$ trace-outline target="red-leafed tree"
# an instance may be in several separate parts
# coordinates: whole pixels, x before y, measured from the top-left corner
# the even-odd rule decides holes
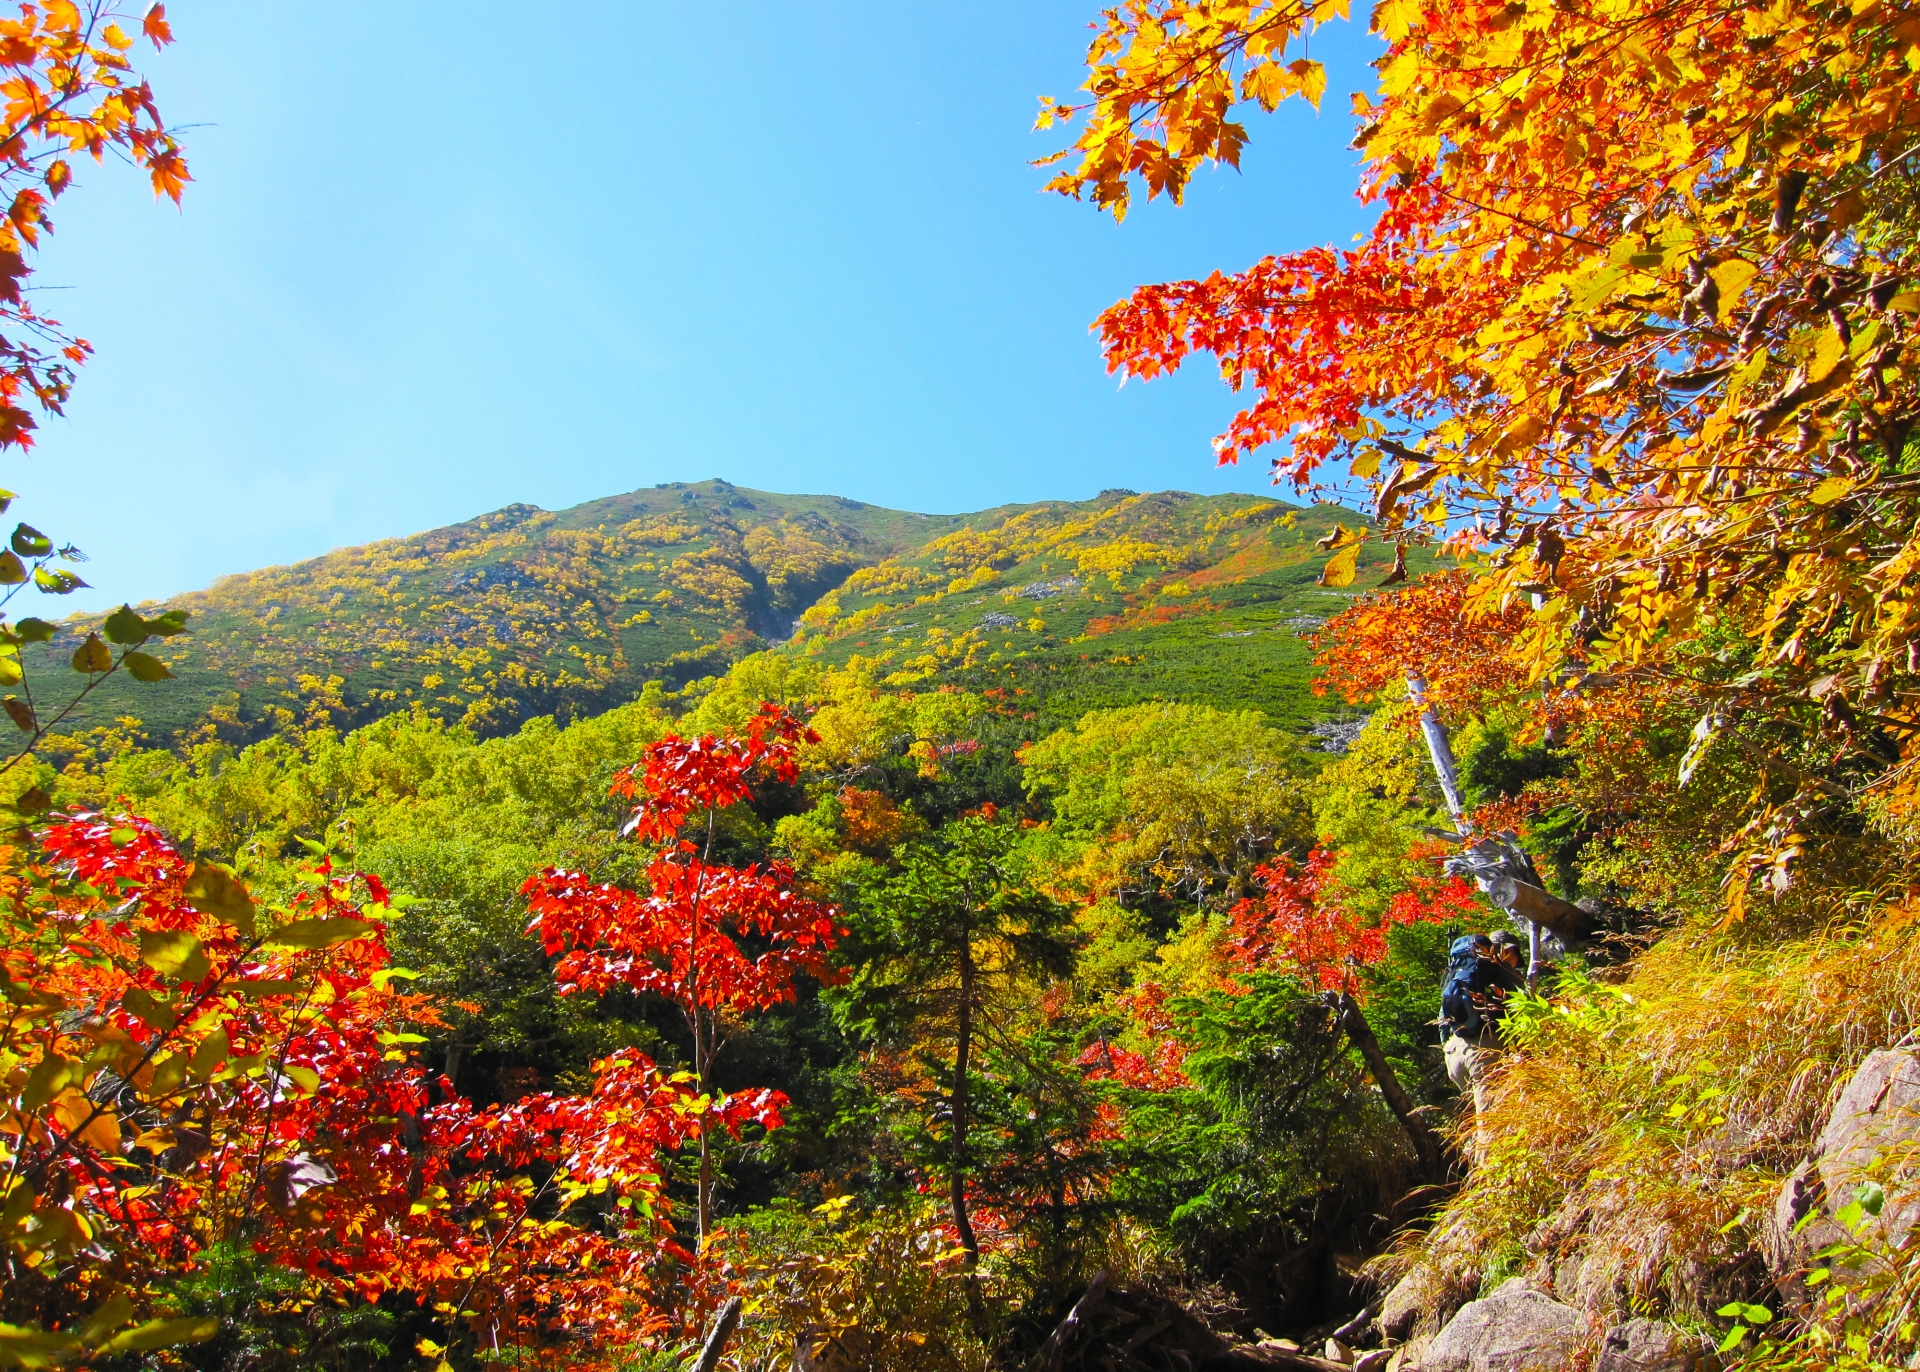
[[[506,1107],[478,1111],[412,1051],[441,1019],[432,999],[400,991],[386,947],[387,893],[376,879],[323,866],[287,910],[269,915],[222,869],[192,864],[147,821],[80,813],[50,827],[36,853],[0,850],[0,1160],[1,1364],[46,1367],[214,1337],[218,1321],[164,1312],[214,1246],[240,1246],[309,1278],[311,1294],[346,1301],[402,1294],[443,1314],[455,1340],[539,1352],[543,1366],[574,1366],[607,1343],[631,1344],[665,1327],[666,1315],[647,1299],[647,1275],[663,1239],[658,1154],[679,1147],[702,1122],[706,1105],[632,1049],[597,1063],[588,1096],[533,1095]]]
[[[1386,957],[1388,931],[1395,925],[1448,922],[1479,917],[1484,913],[1467,884],[1458,878],[1395,894],[1380,920],[1352,913],[1345,904],[1333,873],[1339,856],[1317,847],[1300,866],[1284,860],[1255,869],[1262,894],[1238,902],[1230,913],[1232,925],[1227,947],[1229,960],[1242,971],[1279,970],[1301,975],[1326,991],[1357,997],[1364,993],[1358,970]]]
[[[693,1069],[703,1105],[694,1123],[699,1145],[698,1231],[703,1243],[711,1227],[714,1131],[720,1127],[735,1135],[746,1121],[777,1127],[784,1096],[769,1089],[716,1097],[712,1080],[713,1063],[723,1043],[723,1020],[794,999],[796,975],[828,976],[827,956],[839,935],[836,909],[794,893],[792,869],[780,861],[737,867],[711,861],[719,811],[750,799],[756,773],[790,783],[796,776],[796,745],[818,737],[781,708],[766,704],[742,734],[665,739],[649,748],[642,762],[617,774],[612,793],[638,799],[624,832],[660,846],[647,871],[644,893],[588,881],[582,874],[552,867],[531,877],[524,886],[536,930],[549,954],[560,956],[555,974],[562,992],[604,992],[619,985],[663,997],[679,1007],[693,1039]]]
[[[1523,602],[1476,615],[1468,610],[1472,579],[1463,571],[1449,571],[1432,574],[1400,589],[1370,594],[1329,621],[1317,637],[1315,693],[1333,692],[1353,704],[1373,700],[1418,675],[1425,683],[1424,699],[1446,720],[1526,689],[1531,673],[1515,648],[1532,614]]]
[[[1404,1127],[1429,1176],[1438,1180],[1447,1169],[1439,1142],[1400,1083],[1362,1010],[1359,968],[1375,964],[1387,955],[1387,931],[1395,924],[1442,923],[1480,913],[1470,888],[1458,879],[1395,895],[1383,919],[1366,919],[1347,909],[1333,873],[1337,856],[1316,848],[1299,868],[1284,860],[1255,869],[1262,894],[1240,901],[1231,912],[1232,928],[1227,947],[1229,960],[1244,971],[1282,971],[1308,979],[1322,989],[1326,1002],[1361,1054],[1389,1106]]]

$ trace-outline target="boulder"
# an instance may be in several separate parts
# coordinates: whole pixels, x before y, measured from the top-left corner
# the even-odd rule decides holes
[[[1870,1178],[1886,1182],[1910,1181],[1920,1168],[1920,1057],[1908,1049],[1881,1049],[1867,1056],[1838,1098],[1809,1158],[1785,1179],[1763,1228],[1763,1246],[1775,1283],[1790,1313],[1804,1314],[1810,1301],[1803,1279],[1815,1253],[1848,1237],[1832,1216],[1852,1200],[1859,1185]],[[1912,1185],[1890,1185],[1884,1210],[1861,1235],[1870,1245],[1890,1247],[1899,1245],[1920,1221],[1920,1196]]]
[[[1836,1103],[1816,1146],[1817,1164],[1830,1212],[1847,1203],[1877,1163],[1881,1180],[1912,1173],[1920,1159],[1920,1057],[1910,1050],[1882,1049],[1868,1055]],[[1877,1240],[1896,1247],[1920,1218],[1920,1197],[1897,1198],[1890,1185],[1888,1202],[1879,1220]]]
[[[1589,1341],[1588,1323],[1581,1314],[1520,1278],[1513,1278],[1484,1298],[1467,1303],[1419,1357],[1420,1372],[1556,1372],[1576,1364]]]
[[[1638,1318],[1609,1330],[1603,1341],[1595,1372],[1713,1372],[1719,1366],[1711,1340],[1689,1335],[1665,1322],[1646,1318]]]
[[[1462,1306],[1471,1289],[1463,1290],[1436,1268],[1424,1264],[1410,1269],[1382,1300],[1375,1324],[1381,1340],[1389,1344],[1405,1343],[1421,1335],[1431,1335],[1447,1322]]]

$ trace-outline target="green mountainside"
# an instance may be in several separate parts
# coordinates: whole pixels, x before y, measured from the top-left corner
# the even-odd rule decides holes
[[[1009,506],[968,515],[934,516],[884,509],[839,497],[778,495],[712,481],[666,484],[553,512],[518,504],[453,526],[231,577],[166,603],[190,612],[190,634],[170,641],[164,655],[178,680],[152,687],[116,675],[91,696],[73,734],[134,716],[151,742],[165,746],[210,730],[238,742],[304,723],[348,728],[413,705],[491,736],[534,716],[587,717],[640,694],[651,681],[673,691],[772,645],[839,664],[859,654],[898,686],[921,681],[1032,694],[1045,719],[1069,719],[1088,708],[1162,696],[1261,709],[1299,729],[1327,711],[1308,691],[1309,633],[1385,569],[1364,567],[1353,588],[1334,592],[1314,585],[1325,556],[1312,544],[1341,518],[1331,506],[1304,510],[1260,497],[1111,491],[1089,501]],[[39,672],[57,672],[90,622],[73,619],[44,651]]]

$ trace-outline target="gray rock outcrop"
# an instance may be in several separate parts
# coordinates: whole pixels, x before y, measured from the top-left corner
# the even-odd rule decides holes
[[[1638,1318],[1609,1330],[1603,1340],[1595,1372],[1714,1372],[1718,1365],[1711,1340],[1687,1334],[1664,1321]]]
[[[1890,1177],[1913,1173],[1920,1158],[1920,1057],[1908,1050],[1882,1049],[1868,1056],[1844,1090],[1819,1138],[1815,1156],[1830,1208],[1844,1205],[1877,1165]],[[1877,1239],[1890,1247],[1899,1244],[1920,1217],[1920,1197],[1897,1198],[1890,1186],[1888,1204],[1879,1218]]]
[[[1848,1236],[1833,1216],[1853,1199],[1863,1181],[1908,1182],[1920,1168],[1920,1056],[1907,1049],[1881,1049],[1867,1056],[1838,1098],[1809,1158],[1785,1180],[1764,1226],[1763,1245],[1778,1288],[1791,1313],[1803,1313],[1810,1301],[1802,1278],[1814,1254]],[[1860,1237],[1872,1247],[1900,1245],[1920,1219],[1920,1198],[1911,1186],[1889,1186],[1887,1202],[1879,1217],[1861,1228]]]
[[[1578,1364],[1590,1341],[1586,1317],[1520,1278],[1512,1278],[1484,1298],[1467,1303],[1420,1355],[1417,1363],[1423,1372],[1556,1372]]]

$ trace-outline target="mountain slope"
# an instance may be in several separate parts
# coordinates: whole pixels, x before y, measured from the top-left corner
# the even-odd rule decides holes
[[[1028,691],[1045,697],[1049,716],[1156,695],[1255,705],[1299,724],[1323,712],[1307,693],[1307,633],[1356,591],[1327,592],[1313,585],[1324,558],[1311,543],[1340,517],[1331,507],[1301,510],[1258,497],[1112,491],[1086,502],[1051,502],[942,517],[889,510],[833,496],[782,496],[711,481],[662,485],[553,512],[519,504],[457,525],[228,578],[168,603],[191,612],[191,632],[165,650],[177,680],[152,687],[113,677],[88,703],[81,729],[131,715],[162,745],[213,731],[235,741],[303,723],[353,724],[416,705],[491,734],[537,714],[589,715],[635,695],[654,680],[671,690],[773,643],[841,663],[856,654],[879,660],[895,679]],[[39,671],[58,671],[87,623],[72,620],[48,648]]]
[[[1310,694],[1311,633],[1352,599],[1380,582],[1392,559],[1363,567],[1352,587],[1328,590],[1316,584],[1327,557],[1314,542],[1351,515],[1328,505],[1305,509],[1254,496],[1112,491],[1091,502],[1034,504],[991,523],[981,518],[856,574],[802,615],[792,647],[840,663],[857,654],[891,665],[898,684],[927,681],[1026,694],[1046,724],[1068,723],[1086,710],[1157,698],[1194,700],[1229,708],[1257,708],[1298,729],[1327,714],[1331,704]],[[1408,561],[1415,575],[1432,562],[1416,552]]]

